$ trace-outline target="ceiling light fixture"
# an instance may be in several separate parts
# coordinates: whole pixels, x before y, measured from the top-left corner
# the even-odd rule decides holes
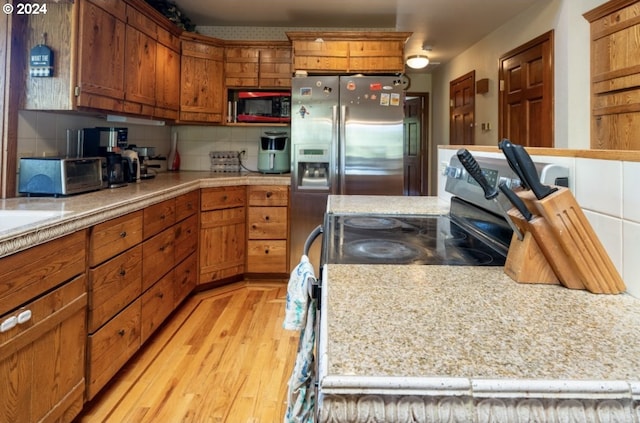
[[[422,47],[422,52],[418,54],[412,55],[407,57],[406,62],[407,66],[414,69],[422,69],[426,67],[430,62],[429,58],[425,52],[429,52],[432,51],[432,46],[423,44]]]
[[[412,55],[408,57],[407,56],[406,63],[408,67],[415,69],[422,69],[426,67],[429,63],[429,58],[425,55],[420,54],[416,55]]]

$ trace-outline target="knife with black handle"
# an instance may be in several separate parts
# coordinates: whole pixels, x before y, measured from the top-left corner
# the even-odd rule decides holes
[[[517,195],[507,186],[505,182],[500,182],[499,187],[500,191],[509,199],[511,203],[520,213],[524,217],[526,221],[530,221],[533,215],[526,206],[522,199]]]
[[[540,200],[558,190],[557,188],[548,186],[541,183],[534,163],[526,150],[520,145],[515,145],[514,143],[513,148],[514,155],[522,174],[523,180],[531,189],[538,200]]]
[[[518,177],[520,180],[521,186],[526,189],[530,189],[528,185],[525,181],[521,170],[515,156],[514,149],[514,145],[508,139],[504,139],[498,143],[499,149],[503,152],[510,167]]]
[[[513,231],[517,236],[519,240],[523,240],[524,236],[512,220],[500,202],[497,198],[499,192],[496,188],[491,186],[487,180],[479,165],[469,151],[465,149],[459,149],[457,153],[458,158],[463,166],[479,185],[483,189],[485,198],[488,200],[493,200],[498,206],[507,222]]]

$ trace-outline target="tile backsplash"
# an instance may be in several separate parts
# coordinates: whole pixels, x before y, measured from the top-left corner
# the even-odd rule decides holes
[[[242,162],[246,170],[257,170],[258,154],[260,139],[265,131],[274,130],[274,127],[250,126],[192,126],[188,125],[168,126],[150,126],[112,123],[98,117],[49,112],[21,111],[19,115],[18,138],[18,158],[30,156],[65,156],[67,149],[67,129],[77,129],[100,126],[125,126],[129,128],[128,137],[129,143],[140,146],[155,147],[158,155],[168,156],[172,133],[178,133],[178,147],[181,157],[181,170],[210,170],[209,151],[245,151]],[[277,127],[278,130],[289,131],[286,127]]]
[[[640,186],[637,182],[640,178],[640,163],[609,160],[533,155],[535,161],[565,165],[570,169],[570,188],[590,223],[626,284],[628,293],[640,299],[640,215]],[[452,149],[440,149],[438,155],[441,166],[456,152]],[[450,194],[444,192],[444,182],[440,180],[438,194],[441,198],[448,199]],[[476,156],[503,157],[499,153],[473,152]]]

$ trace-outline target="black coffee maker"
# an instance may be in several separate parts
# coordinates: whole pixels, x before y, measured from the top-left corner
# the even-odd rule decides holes
[[[109,188],[114,188],[126,186],[130,178],[129,166],[127,166],[121,154],[115,153],[106,153],[105,169],[103,167],[103,179]]]

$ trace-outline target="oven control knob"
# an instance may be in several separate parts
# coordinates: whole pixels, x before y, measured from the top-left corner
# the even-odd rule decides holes
[[[446,170],[445,170],[447,178],[448,177],[454,179],[459,179],[462,175],[462,169],[460,168],[455,167],[451,166],[447,166]]]
[[[498,182],[498,186],[499,185],[503,183],[509,188],[512,188],[512,181],[514,181],[510,178],[504,177],[500,177]]]

